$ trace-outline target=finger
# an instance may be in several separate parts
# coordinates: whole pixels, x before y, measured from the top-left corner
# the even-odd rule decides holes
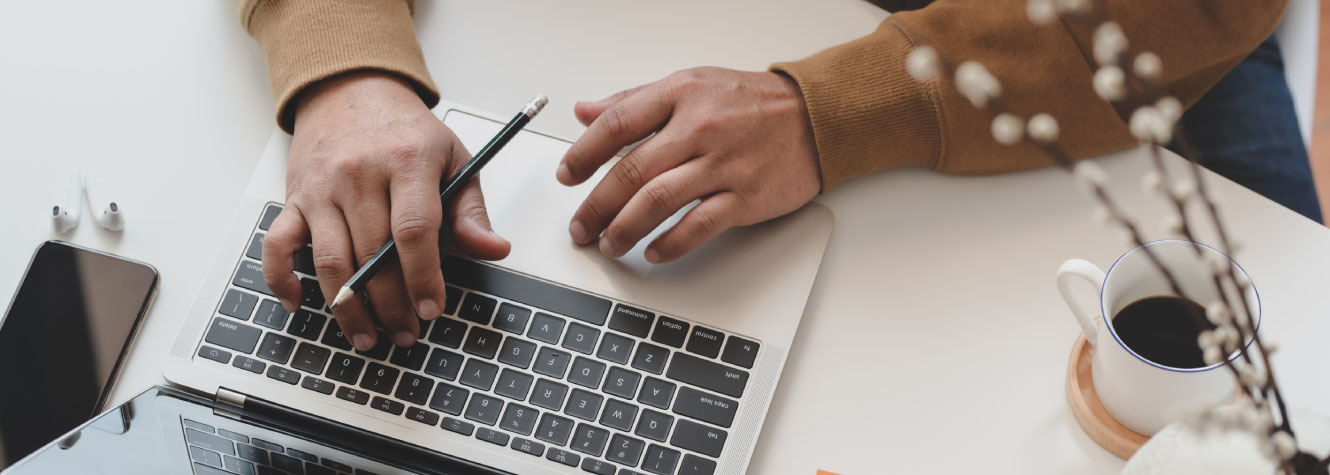
[[[575,117],[585,126],[589,125],[597,118],[608,108],[623,99],[650,85],[648,84],[621,91],[598,101],[580,101],[575,104],[574,109]]]
[[[668,126],[665,130],[645,142],[618,162],[596,186],[575,212],[569,226],[569,234],[577,244],[587,244],[596,238],[610,223],[625,205],[641,188],[661,174],[685,162],[692,156],[693,144],[683,134],[672,134]]]
[[[326,206],[317,211],[310,211],[310,226],[316,273],[326,301],[332,302],[340,289],[355,271],[352,265],[353,257],[350,235],[343,215],[336,207]],[[334,316],[348,339],[357,349],[365,351],[373,347],[377,339],[375,330],[367,309],[360,299],[354,298],[333,309]]]
[[[355,257],[359,265],[364,265],[391,237],[389,201],[385,189],[372,185],[364,188],[350,187],[342,189],[338,202],[345,214]],[[400,267],[394,263],[379,270],[365,286],[365,292],[380,323],[394,342],[400,346],[411,346],[417,339],[419,330],[414,310],[407,294]]]
[[[424,320],[431,320],[441,315],[446,295],[440,265],[438,234],[443,221],[443,211],[438,195],[438,183],[443,171],[442,160],[433,160],[428,170],[398,177],[390,182],[389,189],[391,204],[391,232],[397,246],[401,271],[406,293],[414,304],[415,312]]]
[[[511,249],[511,243],[493,231],[481,187],[479,175],[470,181],[449,205],[448,218],[455,240],[461,250],[473,257],[489,260],[498,260],[506,257]],[[454,163],[464,164],[464,160],[454,160]],[[457,153],[467,153],[463,150]]]
[[[294,312],[298,310],[303,296],[303,290],[298,278],[294,274],[294,254],[302,249],[309,241],[309,230],[304,218],[295,204],[287,204],[271,225],[263,240],[262,251],[264,282],[279,300],[287,312]]]
[[[717,191],[716,179],[710,178],[713,173],[705,160],[698,159],[687,162],[656,177],[635,193],[606,229],[600,240],[600,251],[608,257],[620,257],[668,218],[688,203]]]
[[[722,232],[742,222],[744,210],[736,193],[725,191],[707,198],[686,213],[680,221],[652,242],[645,251],[645,256],[648,261],[654,263],[670,262],[679,258],[717,236]]]
[[[665,92],[665,87],[653,85],[643,88],[621,99],[600,114],[577,141],[568,149],[556,173],[556,178],[564,185],[571,186],[583,182],[622,148],[645,137],[663,126],[670,117],[674,108],[674,102]]]

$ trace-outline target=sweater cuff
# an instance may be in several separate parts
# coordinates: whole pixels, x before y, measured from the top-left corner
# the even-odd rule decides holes
[[[279,126],[290,134],[294,131],[295,109],[293,100],[305,88],[325,78],[352,71],[379,70],[398,75],[410,83],[427,106],[433,108],[439,101],[439,93],[428,72],[414,31],[410,4],[401,0],[351,1],[268,0],[255,2],[249,12],[243,12],[245,28],[257,41],[263,52],[272,87],[277,99],[276,117]]]
[[[911,42],[889,19],[870,35],[820,52],[803,60],[772,64],[771,70],[789,75],[799,84],[809,112],[819,157],[824,193],[845,180],[889,168],[908,165],[935,166],[941,155],[941,131],[932,83],[922,84],[912,79],[905,70],[905,60],[912,47]]]

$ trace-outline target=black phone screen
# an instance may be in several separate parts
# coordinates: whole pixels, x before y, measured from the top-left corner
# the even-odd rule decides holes
[[[157,270],[146,264],[57,241],[49,241],[39,246],[0,326],[0,468],[8,466],[92,417],[101,407],[140,319],[146,311],[157,282]]]

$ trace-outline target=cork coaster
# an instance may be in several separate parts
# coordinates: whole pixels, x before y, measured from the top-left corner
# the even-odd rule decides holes
[[[1129,458],[1150,438],[1133,431],[1115,420],[1103,406],[1099,400],[1093,384],[1091,365],[1093,347],[1081,334],[1073,345],[1067,371],[1067,397],[1072,414],[1082,429],[1090,438],[1107,451],[1124,460]]]

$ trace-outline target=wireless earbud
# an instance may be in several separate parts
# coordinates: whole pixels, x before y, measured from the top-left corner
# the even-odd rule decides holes
[[[99,226],[108,230],[115,231],[123,230],[124,222],[120,207],[115,201],[111,201],[104,204],[98,200],[93,187],[89,179],[85,176],[83,179],[83,184],[82,188],[89,204],[94,222]]]
[[[53,227],[56,233],[63,234],[77,226],[81,213],[83,186],[82,174],[75,169],[69,189],[69,196],[63,205],[59,204],[54,205],[51,210],[51,215]]]

